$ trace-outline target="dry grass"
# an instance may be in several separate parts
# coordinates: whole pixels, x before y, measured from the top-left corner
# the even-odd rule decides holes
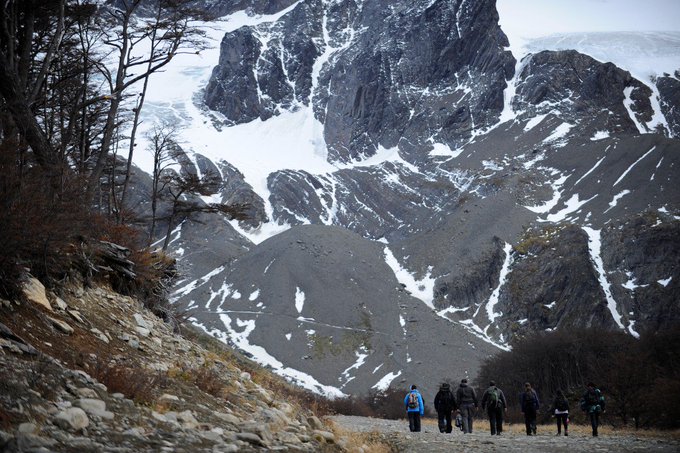
[[[349,453],[362,451],[365,453],[392,453],[393,449],[385,442],[382,439],[379,433],[375,432],[369,432],[363,433],[350,431],[341,427],[336,423],[330,421],[330,426],[337,439],[343,439],[347,442],[344,446]]]
[[[657,438],[680,440],[680,430],[674,430],[668,431],[652,429],[642,429],[636,430],[633,428],[616,428],[606,425],[601,425],[598,431],[601,436],[629,436],[634,437]],[[591,436],[592,433],[590,425],[569,423],[569,433],[578,436]],[[520,435],[525,434],[525,425],[513,423],[503,425],[504,432]],[[556,434],[557,429],[555,424],[542,424],[537,427],[538,434]],[[488,422],[485,420],[475,420],[475,425],[476,429],[488,429]],[[436,425],[436,419],[433,423]]]

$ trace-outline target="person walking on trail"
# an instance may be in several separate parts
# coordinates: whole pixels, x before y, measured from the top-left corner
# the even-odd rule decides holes
[[[456,393],[456,404],[458,405],[463,421],[463,433],[472,433],[473,427],[473,421],[475,410],[478,406],[478,401],[474,389],[468,385],[468,379],[462,379]]]
[[[422,397],[416,385],[412,385],[410,391],[406,396],[403,403],[405,404],[409,421],[409,428],[411,432],[421,432],[421,418],[424,414],[424,405]]]
[[[486,410],[489,418],[490,428],[491,435],[499,435],[502,433],[503,417],[504,411],[507,411],[507,403],[504,394],[496,385],[494,381],[490,381],[489,386],[484,393],[481,402],[482,408]]]
[[[434,399],[434,406],[438,416],[438,425],[440,433],[451,433],[453,428],[452,423],[452,411],[456,409],[456,402],[449,383],[442,383],[439,390]]]
[[[520,403],[521,411],[524,415],[526,430],[527,436],[536,435],[537,429],[536,422],[537,414],[540,404],[537,394],[532,388],[530,383],[526,382],[524,391],[520,394]]]
[[[605,400],[600,390],[596,387],[594,383],[590,382],[587,385],[587,389],[581,400],[581,409],[587,412],[590,418],[592,430],[592,436],[597,437],[598,435],[599,419],[599,414],[605,410]]]
[[[569,404],[567,399],[562,391],[558,389],[554,400],[553,405],[552,411],[556,419],[557,427],[557,435],[559,436],[561,433],[561,427],[564,426],[564,435],[568,437],[569,411]]]

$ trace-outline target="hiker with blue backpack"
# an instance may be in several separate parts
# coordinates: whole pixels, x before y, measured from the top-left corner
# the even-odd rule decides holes
[[[410,391],[406,396],[403,403],[405,404],[409,421],[409,428],[411,432],[421,432],[421,418],[424,414],[424,403],[421,395],[416,385],[412,385]]]
[[[491,435],[499,435],[502,433],[503,417],[504,411],[507,411],[507,403],[503,392],[496,386],[495,381],[490,381],[489,386],[483,394],[481,403],[482,408],[486,410],[489,418],[490,428]]]

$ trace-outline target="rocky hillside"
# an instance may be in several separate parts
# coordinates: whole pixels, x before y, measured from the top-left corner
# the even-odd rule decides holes
[[[30,278],[25,284],[24,299],[11,301],[3,300],[0,313],[0,451],[106,452],[139,451],[344,451],[350,446],[349,440],[338,437],[306,407],[301,406],[303,395],[258,366],[234,353],[219,342],[190,330],[178,335],[143,307],[138,301],[111,291],[102,286],[84,288],[78,284],[69,284],[57,294],[45,290],[39,281]]]

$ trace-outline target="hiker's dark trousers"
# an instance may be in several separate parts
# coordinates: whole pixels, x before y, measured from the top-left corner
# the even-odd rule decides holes
[[[452,433],[452,411],[450,410],[448,411],[442,411],[438,412],[438,426],[441,433]]]
[[[527,408],[524,413],[526,432],[527,435],[536,435],[536,423],[537,413],[535,408]]]
[[[559,435],[561,432],[561,427],[563,424],[564,428],[564,432],[567,433],[568,431],[568,414],[557,414],[555,415],[557,426],[557,431]]]
[[[503,420],[503,408],[502,407],[498,408],[488,408],[487,413],[489,418],[490,430],[491,435],[501,434],[502,430]]]
[[[421,430],[421,422],[420,413],[418,412],[408,412],[409,426],[410,431],[413,432],[420,432]]]
[[[589,413],[591,423],[592,431],[592,435],[594,436],[598,436],[599,416],[599,412],[595,411]]]
[[[460,412],[462,417],[463,425],[463,429],[464,433],[471,433],[473,429],[473,422],[475,407],[473,404],[465,404],[460,407]]]

